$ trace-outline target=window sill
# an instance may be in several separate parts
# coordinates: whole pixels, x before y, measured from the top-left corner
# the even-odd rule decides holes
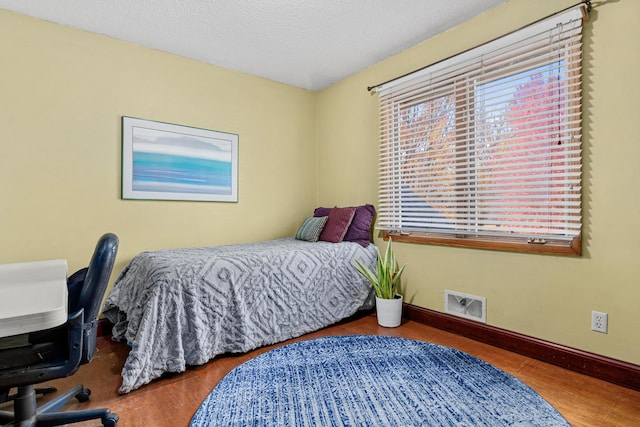
[[[503,239],[471,236],[461,237],[442,235],[436,235],[424,233],[403,234],[396,232],[381,231],[381,235],[386,241],[390,237],[395,242],[401,242],[469,248],[531,253],[555,255],[574,256],[581,256],[581,237],[577,236],[571,242],[555,241],[542,244],[536,243],[529,243],[525,240],[516,238],[512,239]]]

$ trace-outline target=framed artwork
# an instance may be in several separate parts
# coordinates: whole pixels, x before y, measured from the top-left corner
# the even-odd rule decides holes
[[[122,116],[122,199],[129,199],[210,201],[237,202],[238,172],[238,135],[222,132]]]

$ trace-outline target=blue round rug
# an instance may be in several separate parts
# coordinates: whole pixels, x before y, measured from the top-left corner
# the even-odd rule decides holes
[[[237,367],[221,380],[194,415],[190,426],[484,426],[569,426],[566,420],[545,400],[520,380],[475,357],[455,349],[403,338],[358,335],[329,337],[299,342],[274,349]]]

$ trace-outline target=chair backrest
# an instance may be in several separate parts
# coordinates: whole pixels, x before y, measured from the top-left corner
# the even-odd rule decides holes
[[[119,241],[118,237],[112,233],[106,233],[98,241],[88,267],[82,288],[76,305],[84,309],[84,318],[83,322],[85,326],[83,337],[82,363],[86,363],[91,360],[95,349],[97,330],[97,318],[101,304],[103,298],[112,272],[116,257]]]
[[[107,233],[100,237],[97,243],[92,257],[90,261],[82,289],[77,302],[78,306],[84,308],[84,321],[87,322],[97,317],[102,300],[112,272],[116,257],[119,241],[117,236],[112,233]]]

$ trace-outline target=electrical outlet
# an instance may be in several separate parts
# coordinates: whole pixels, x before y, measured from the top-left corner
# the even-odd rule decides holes
[[[608,314],[606,313],[596,311],[592,311],[591,324],[591,330],[607,334],[608,329]]]

